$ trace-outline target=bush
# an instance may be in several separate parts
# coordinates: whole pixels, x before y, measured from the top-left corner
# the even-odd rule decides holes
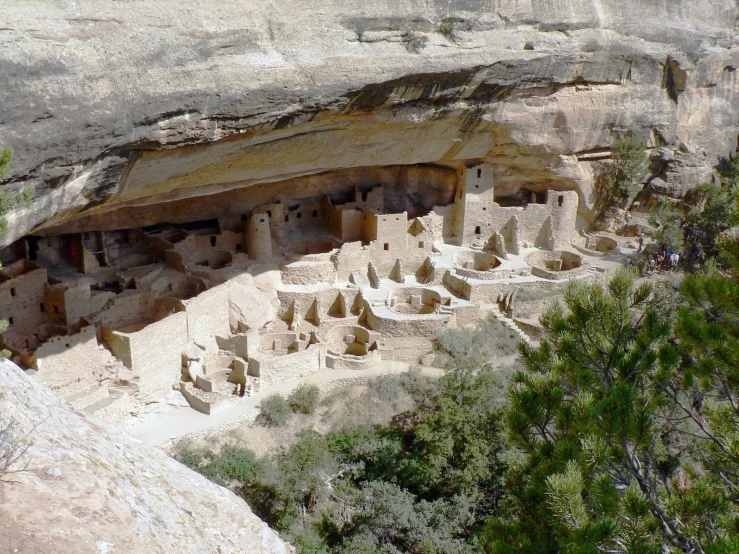
[[[226,485],[233,479],[245,484],[250,482],[254,479],[257,469],[256,455],[251,450],[233,445],[224,446],[219,453],[208,450],[196,449],[187,444],[181,444],[175,453],[174,458],[191,469],[203,475],[210,480],[222,485]]]
[[[287,400],[294,413],[312,414],[315,410],[319,403],[320,397],[320,388],[316,385],[303,383],[291,393]]]
[[[263,399],[260,406],[260,413],[257,419],[263,424],[269,426],[285,426],[289,421],[292,414],[292,410],[287,400],[280,393],[275,393]]]
[[[401,391],[401,384],[400,379],[397,375],[387,374],[371,379],[368,383],[368,394],[372,397],[376,398],[382,401],[393,401],[398,399]]]

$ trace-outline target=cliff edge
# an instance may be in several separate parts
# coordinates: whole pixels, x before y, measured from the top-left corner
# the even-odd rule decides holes
[[[293,550],[253,514],[246,503],[227,490],[212,483],[155,449],[108,425],[92,421],[65,405],[49,390],[7,360],[0,362],[0,424],[13,418],[17,424],[15,436],[31,444],[20,464],[27,465],[27,472],[12,475],[14,482],[0,482],[0,552],[64,554],[243,553],[285,554]]]

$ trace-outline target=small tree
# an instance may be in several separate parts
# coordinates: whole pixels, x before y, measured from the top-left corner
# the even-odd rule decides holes
[[[604,191],[608,198],[604,205],[621,205],[624,209],[628,210],[638,194],[643,188],[643,182],[647,175],[648,165],[648,158],[646,154],[646,146],[644,142],[633,134],[628,134],[623,137],[614,139],[611,146],[611,162],[601,165],[601,178],[603,179]]]
[[[659,248],[664,246],[674,252],[678,252],[683,250],[685,244],[684,233],[682,226],[682,214],[670,205],[666,203],[660,203],[650,214],[650,223],[658,227],[654,236],[655,240],[654,244]]]
[[[319,403],[320,397],[320,388],[314,384],[303,383],[292,392],[288,398],[288,402],[293,411],[297,413],[312,414],[315,410]]]

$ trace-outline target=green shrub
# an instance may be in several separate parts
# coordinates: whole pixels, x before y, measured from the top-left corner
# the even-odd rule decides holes
[[[425,48],[428,41],[428,37],[414,33],[415,32],[408,32],[405,36],[405,46],[408,52],[418,54],[424,48]]]
[[[219,453],[204,449],[197,449],[188,444],[182,444],[176,450],[174,458],[191,469],[201,474],[210,480],[222,485],[226,485],[233,480],[237,480],[244,484],[251,482],[256,475],[257,467],[256,455],[251,450],[233,445],[224,446]]]
[[[303,383],[291,393],[287,400],[293,412],[297,413],[312,414],[315,410],[319,403],[320,397],[320,390],[318,386],[314,384]]]
[[[260,406],[260,413],[257,420],[264,425],[271,426],[285,426],[289,421],[292,414],[292,410],[287,400],[280,393],[275,393],[263,399]]]

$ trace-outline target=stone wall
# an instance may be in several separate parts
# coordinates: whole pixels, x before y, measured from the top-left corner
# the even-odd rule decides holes
[[[249,358],[248,375],[260,378],[261,386],[264,386],[302,377],[316,371],[322,367],[322,345],[309,345],[308,347],[300,351],[282,355],[271,355],[267,353],[260,353]]]
[[[79,333],[53,337],[36,349],[35,354],[35,366],[38,370],[37,378],[42,382],[54,390],[65,389],[65,395],[84,390],[97,383],[93,376],[93,371],[102,367],[102,358],[96,337],[96,331],[94,326],[87,326],[80,329]]]
[[[148,325],[140,330],[128,333],[117,331],[111,333],[117,339],[111,342],[113,353],[139,377],[139,394],[142,398],[155,397],[167,392],[180,378],[182,362],[182,352],[188,340],[188,318],[185,313],[180,312]]]
[[[187,329],[189,339],[210,352],[216,352],[218,348],[215,336],[226,337],[231,333],[229,318],[229,297],[230,283],[224,283],[201,293],[196,297],[183,302],[187,316]]]
[[[46,310],[44,292],[47,279],[47,271],[43,268],[39,268],[34,264],[25,260],[20,260],[0,270],[0,319],[7,319],[10,324],[8,331],[14,333],[18,333],[25,329],[42,323],[46,318]]]

